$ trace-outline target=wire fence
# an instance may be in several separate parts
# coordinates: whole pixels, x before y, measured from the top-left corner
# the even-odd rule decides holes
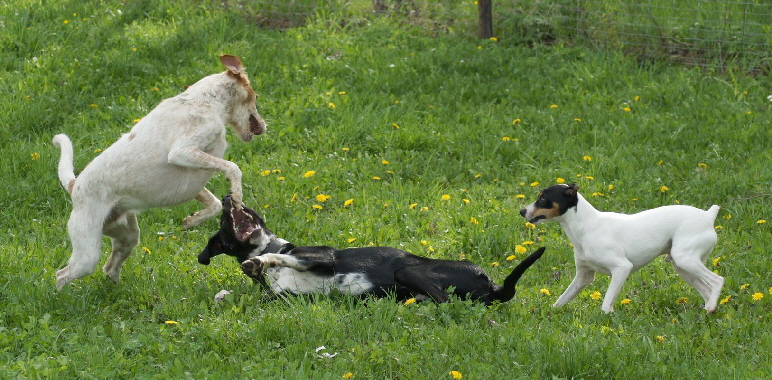
[[[479,36],[485,21],[491,22],[493,35],[508,43],[589,45],[599,48],[616,50],[636,57],[643,62],[655,60],[722,70],[739,69],[755,75],[769,73],[772,54],[772,0],[643,0],[631,1],[605,0],[373,0],[281,0],[255,1],[243,0],[239,3],[262,27],[287,28],[299,26],[317,17],[336,17],[342,24],[356,24],[371,17],[388,17],[421,29],[431,35],[456,35]],[[492,20],[482,20],[480,9],[487,4],[492,4]]]

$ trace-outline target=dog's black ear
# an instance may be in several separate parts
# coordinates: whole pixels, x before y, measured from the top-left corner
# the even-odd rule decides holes
[[[208,244],[204,249],[198,256],[198,263],[205,265],[209,265],[211,258],[222,253],[223,253],[223,249],[221,237],[219,230],[218,232],[210,238]]]
[[[222,63],[228,70],[232,74],[236,76],[240,76],[244,72],[244,68],[239,58],[239,57],[232,55],[224,54],[219,57]]]
[[[564,192],[564,196],[567,198],[571,198],[576,197],[577,192],[578,194],[579,186],[575,183],[573,183],[569,185],[568,186]]]

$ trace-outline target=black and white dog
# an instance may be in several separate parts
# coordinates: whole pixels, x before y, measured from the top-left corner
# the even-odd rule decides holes
[[[339,249],[323,246],[297,247],[268,230],[260,216],[250,208],[235,208],[227,195],[223,200],[223,212],[221,218],[221,229],[210,238],[207,246],[197,258],[201,264],[208,265],[212,257],[222,253],[233,256],[239,261],[245,274],[277,293],[301,294],[320,293],[328,294],[334,290],[351,295],[385,297],[394,293],[399,301],[415,297],[417,301],[432,299],[438,302],[449,301],[449,291],[462,299],[471,299],[489,304],[509,301],[514,297],[516,284],[525,271],[543,255],[544,247],[540,248],[520,263],[504,281],[503,285],[496,285],[481,267],[470,262],[432,259],[414,255],[402,250],[388,247],[368,247]]]

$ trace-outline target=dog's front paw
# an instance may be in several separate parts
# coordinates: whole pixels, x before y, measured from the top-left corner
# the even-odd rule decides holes
[[[250,277],[255,278],[259,277],[262,273],[263,267],[263,262],[257,257],[256,257],[246,260],[241,264],[242,270],[246,275]]]
[[[231,191],[230,195],[231,199],[232,205],[235,209],[239,210],[243,208],[243,196],[241,191],[237,191]]]

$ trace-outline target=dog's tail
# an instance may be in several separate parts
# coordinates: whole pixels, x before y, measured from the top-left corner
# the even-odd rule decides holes
[[[53,144],[61,149],[61,154],[58,166],[58,176],[61,183],[67,192],[71,194],[76,177],[74,173],[73,160],[74,155],[72,142],[66,134],[57,134],[53,139]]]
[[[506,302],[512,299],[515,295],[515,287],[523,273],[541,257],[545,251],[545,247],[541,247],[515,267],[513,271],[507,277],[504,281],[503,286],[499,289],[493,295],[492,299],[502,302]]]
[[[720,209],[720,206],[716,205],[712,205],[706,212],[710,214],[711,216],[714,221]]]

